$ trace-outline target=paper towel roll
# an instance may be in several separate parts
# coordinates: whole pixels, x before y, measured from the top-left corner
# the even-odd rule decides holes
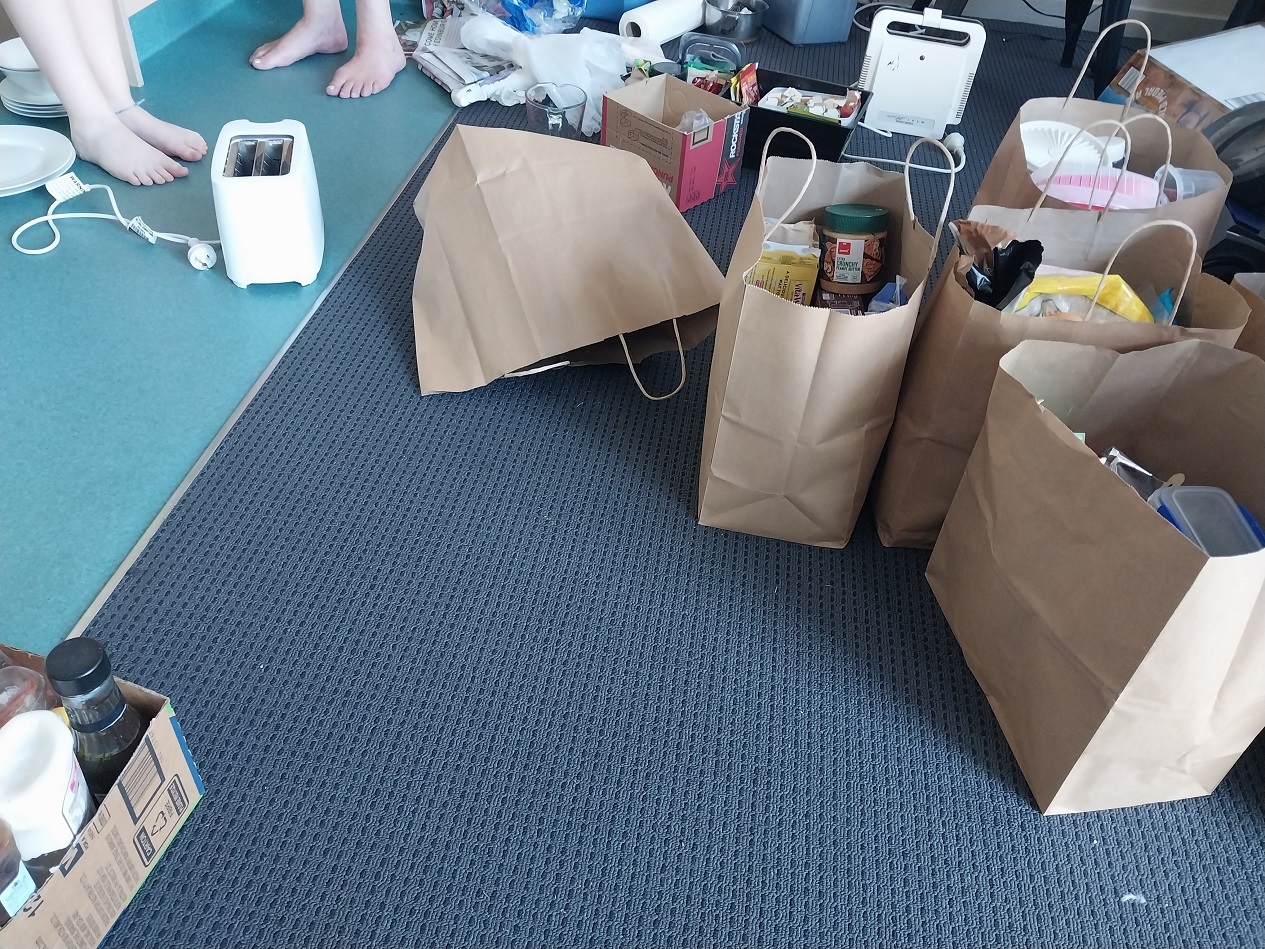
[[[650,3],[626,12],[619,20],[619,33],[626,37],[644,37],[660,45],[702,25],[704,21],[704,0],[654,0]]]

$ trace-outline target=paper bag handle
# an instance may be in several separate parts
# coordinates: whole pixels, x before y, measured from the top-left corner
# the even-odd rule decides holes
[[[1146,229],[1157,227],[1175,227],[1185,232],[1189,239],[1190,247],[1190,256],[1184,277],[1173,303],[1173,312],[1175,316],[1183,299],[1191,277],[1197,253],[1197,238],[1190,226],[1181,221],[1171,220],[1153,220],[1140,225],[1124,239],[1108,261],[1091,302],[1090,313],[1097,304],[1106,282],[1107,277],[1110,273],[1120,252],[1133,238]]]
[[[783,224],[806,194],[815,176],[817,165],[817,153],[813,142],[806,136],[797,130],[787,127],[779,127],[772,132],[765,141],[762,151],[756,190],[756,195],[761,198],[766,175],[770,143],[778,134],[785,133],[798,137],[808,145],[811,163],[807,177],[799,193],[783,214],[764,234],[766,238],[778,227]]]
[[[1145,34],[1146,42],[1141,72],[1145,74],[1152,46],[1152,38],[1150,29],[1143,21],[1132,18],[1126,18],[1111,24],[1105,28],[1100,29],[1098,36],[1086,57],[1079,73],[1064,101],[1064,109],[1070,103],[1086,74],[1100,43],[1109,32],[1117,28],[1122,28],[1129,23],[1139,26]],[[1137,91],[1141,84],[1140,79],[1129,94],[1121,110],[1121,117],[1127,114],[1136,99]]]
[[[911,222],[918,223],[913,205],[910,176],[910,167],[913,156],[919,146],[925,143],[936,146],[945,156],[948,162],[949,183],[937,224],[932,243],[931,259],[928,266],[929,273],[934,267],[951,200],[955,189],[956,177],[955,158],[948,148],[939,140],[927,137],[922,137],[913,142],[908,151],[904,163],[905,192],[907,201],[907,211]]]
[[[1124,121],[1122,125],[1127,126],[1138,121],[1154,121],[1159,123],[1166,133],[1167,146],[1166,159],[1163,168],[1166,176],[1171,166],[1174,147],[1172,129],[1169,123],[1159,115],[1147,112],[1136,115]],[[1155,207],[1161,207],[1160,200],[1163,192],[1162,187],[1157,190],[1157,194]],[[1128,164],[1126,160],[1124,167],[1127,169]],[[1114,134],[1110,137],[1114,140]]]
[[[641,381],[633,363],[627,342],[623,333],[618,334],[632,378],[644,397],[652,401],[661,401],[671,398],[680,392],[686,381],[686,364],[684,350],[679,331],[678,320],[674,317],[671,322],[673,327],[679,356],[680,374],[680,380],[677,386],[671,391],[663,395],[651,395]]]
[[[1039,196],[1028,216],[1029,222],[1047,197],[1049,189],[1057,173],[1076,142],[1091,129],[1101,126],[1112,126],[1124,137],[1126,148],[1124,166],[1127,168],[1132,153],[1132,139],[1126,127],[1128,123],[1110,119],[1103,119],[1091,123],[1079,129],[1065,147],[1059,158],[1055,163]],[[1100,215],[1104,213],[1114,199],[1124,176],[1119,174]],[[1107,157],[1107,145],[1102,146],[1094,177],[1095,183]],[[1090,198],[1091,204],[1096,190],[1091,189]],[[1108,142],[1116,137],[1114,131]]]

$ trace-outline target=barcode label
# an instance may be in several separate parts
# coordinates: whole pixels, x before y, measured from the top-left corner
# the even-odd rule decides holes
[[[1129,69],[1120,77],[1118,81],[1121,87],[1128,93],[1132,93],[1141,79],[1143,74],[1137,67],[1129,67]]]
[[[151,741],[148,735],[134,753],[132,759],[119,777],[119,783],[124,803],[134,824],[138,823],[148,807],[162,787],[164,775]]]
[[[1265,101],[1265,92],[1258,92],[1230,98],[1225,100],[1226,105],[1232,110],[1237,109],[1252,103]]]

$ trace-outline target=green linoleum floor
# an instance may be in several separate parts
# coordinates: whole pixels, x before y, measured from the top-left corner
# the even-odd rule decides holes
[[[324,85],[343,56],[319,56],[286,69],[260,73],[247,65],[248,52],[289,27],[299,4],[240,0],[144,61],[146,107],[153,113],[198,130],[212,147],[222,125],[235,118],[263,122],[289,118],[305,123],[314,154],[326,232],[325,262],[315,284],[234,287],[219,264],[211,273],[192,270],[180,244],[149,245],[110,221],[64,221],[62,245],[46,257],[25,257],[7,241],[18,225],[45,212],[50,199],[44,189],[0,199],[0,563],[0,641],[43,653],[68,633],[232,412],[353,251],[453,111],[449,98],[410,64],[384,94],[347,102],[324,96]],[[112,183],[124,216],[141,215],[154,228],[208,238],[217,237],[207,156],[181,181],[153,188],[133,188],[80,161],[72,169],[88,183]],[[105,194],[95,191],[60,210],[108,210]],[[47,230],[27,231],[23,244],[41,244]],[[24,121],[0,109],[0,121]],[[64,119],[47,125],[68,132]]]

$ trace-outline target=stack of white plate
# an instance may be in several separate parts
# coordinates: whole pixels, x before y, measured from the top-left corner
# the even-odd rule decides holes
[[[0,82],[0,104],[13,113],[31,118],[46,119],[67,116],[64,107],[39,69],[21,38],[0,43],[0,69],[6,77]]]

